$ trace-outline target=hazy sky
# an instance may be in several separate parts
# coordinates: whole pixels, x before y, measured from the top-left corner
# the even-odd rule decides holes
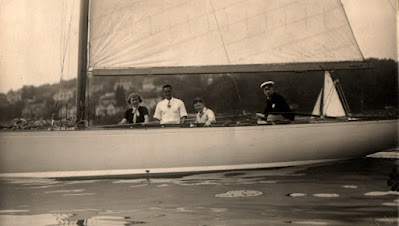
[[[79,0],[0,0],[0,92],[6,92],[11,89],[15,90],[20,88],[24,85],[37,85],[60,82],[60,78],[69,79],[76,77],[77,73],[77,48],[78,36]],[[342,0],[356,39],[365,58],[371,57],[397,59],[398,51],[398,44],[396,32],[398,28],[397,21],[397,0]]]

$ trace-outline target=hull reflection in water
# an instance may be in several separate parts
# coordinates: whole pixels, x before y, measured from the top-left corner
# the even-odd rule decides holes
[[[381,121],[359,121],[303,124],[201,128],[155,128],[104,130],[25,132],[5,132],[0,134],[0,158],[2,162],[0,166],[0,176],[7,177],[65,177],[108,176],[117,175],[156,176],[160,174],[187,173],[195,172],[291,166],[343,159],[360,157],[375,152],[395,147],[397,143],[397,127],[398,119]]]

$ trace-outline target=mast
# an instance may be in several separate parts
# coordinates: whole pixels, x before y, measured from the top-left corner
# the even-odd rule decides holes
[[[76,101],[77,111],[77,121],[85,120],[86,93],[87,68],[87,49],[88,27],[88,20],[89,0],[80,0],[80,14],[79,27],[78,60],[78,67],[77,90],[77,97]]]

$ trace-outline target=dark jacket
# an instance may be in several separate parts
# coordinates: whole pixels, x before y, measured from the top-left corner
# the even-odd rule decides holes
[[[148,109],[146,107],[140,106],[139,106],[138,110],[140,115],[136,118],[136,123],[140,123],[144,122],[144,116],[147,115],[148,115]],[[129,109],[125,111],[124,117],[129,123],[133,123],[134,113],[133,115],[133,110],[134,109],[130,108]]]
[[[268,114],[271,114],[275,112],[280,112],[278,113],[285,112],[281,114],[284,117],[290,120],[294,120],[295,116],[294,114],[290,114],[289,112],[292,112],[289,106],[286,102],[284,98],[280,95],[276,93],[273,93],[270,98],[267,98],[266,102],[266,106],[264,112],[265,116],[267,117]]]

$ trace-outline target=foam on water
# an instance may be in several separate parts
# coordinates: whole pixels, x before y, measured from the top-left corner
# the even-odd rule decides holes
[[[144,187],[149,185],[147,184],[137,184],[139,185],[134,185],[130,186],[131,188]]]
[[[359,187],[355,185],[354,185],[345,185],[341,186],[344,188],[355,189]]]
[[[317,221],[293,221],[289,223],[295,224],[306,225],[328,225],[328,223],[327,222]]]
[[[19,213],[28,212],[31,210],[20,210],[10,209],[8,210],[0,210],[0,213]]]
[[[210,208],[210,211],[216,213],[226,212],[229,210],[226,208]]]
[[[375,221],[385,223],[391,223],[389,224],[399,223],[399,218],[378,218],[380,219],[375,219]]]
[[[378,158],[395,159],[399,159],[399,148],[396,148],[395,150],[379,152],[372,154],[371,154],[366,157],[373,158]]]
[[[13,184],[18,184],[28,186],[38,186],[43,185],[41,186],[50,185],[59,184],[60,182],[53,179],[37,178],[12,178],[8,179],[8,178],[6,179],[0,179],[8,182],[6,183]]]
[[[377,196],[392,195],[399,195],[399,192],[393,191],[383,191],[385,192],[379,191],[373,191],[375,192],[370,192],[363,194],[366,196]]]
[[[59,218],[59,217],[52,214],[41,214],[37,215],[0,215],[0,225],[27,225],[32,226],[53,225],[61,225],[65,223],[65,225],[68,221],[63,218]]]
[[[399,207],[399,204],[395,202],[388,202],[386,203],[382,203],[382,205],[387,206],[392,206]]]
[[[53,213],[59,213],[59,214],[63,213],[67,212],[65,213],[81,212],[97,212],[101,210],[99,209],[72,209],[74,210],[70,209],[72,210],[53,210],[48,212]]]
[[[65,184],[69,185],[78,184],[88,184],[98,182],[101,180],[79,180],[77,181],[73,181],[65,183]]]
[[[64,194],[61,196],[84,196],[91,195],[95,195],[95,193],[79,193],[77,194]]]
[[[288,196],[293,197],[302,197],[307,195],[308,194],[300,193],[292,193],[288,194]]]
[[[318,194],[314,194],[312,195],[316,197],[327,198],[332,198],[339,197],[339,194],[331,193],[319,193]]]
[[[85,191],[87,189],[73,189],[69,190],[63,190],[47,191],[43,193],[72,193],[76,192],[76,193]]]
[[[147,182],[147,179],[131,179],[129,180],[119,180],[111,182],[114,184],[125,183],[140,183]]]
[[[229,191],[225,193],[215,195],[216,197],[227,198],[244,197],[258,196],[263,194],[262,192],[253,190],[235,190],[233,191]]]
[[[179,207],[175,209],[179,212],[195,212],[192,210],[188,209],[185,207]]]

